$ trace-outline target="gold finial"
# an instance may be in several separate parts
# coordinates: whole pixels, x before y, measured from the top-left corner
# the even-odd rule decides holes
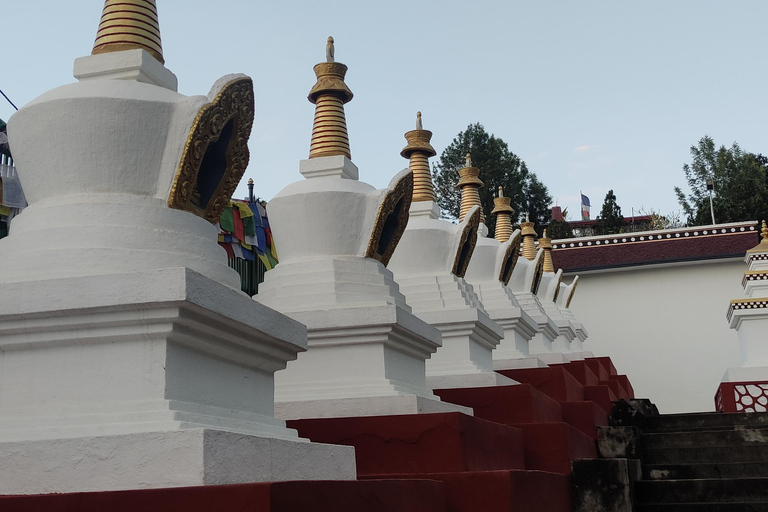
[[[326,48],[326,62],[315,65],[314,71],[318,80],[308,95],[309,102],[316,104],[309,158],[342,155],[351,158],[345,115],[343,105],[353,99],[353,94],[344,82],[344,78],[348,68],[343,64],[333,61],[334,53],[333,38],[329,36]]]
[[[765,252],[768,253],[768,226],[765,220],[763,220],[761,226],[761,241],[758,245],[751,249],[746,252],[749,253],[761,253]]]
[[[406,147],[401,151],[401,156],[409,160],[409,167],[413,173],[414,181],[413,202],[424,201],[436,201],[436,196],[432,182],[428,158],[436,155],[436,152],[430,143],[432,132],[423,129],[421,112],[417,112],[416,129],[406,133],[405,137],[408,143]]]
[[[536,233],[534,229],[534,223],[529,221],[529,216],[526,212],[526,221],[521,224],[521,234],[523,238],[523,256],[527,259],[531,261],[535,260],[536,252],[535,243]]]
[[[249,185],[253,185],[254,184],[254,180],[251,178],[249,178],[248,183]]]
[[[93,55],[134,49],[144,49],[160,62],[164,64],[163,54],[155,0],[106,0],[103,11],[92,53]]]
[[[480,222],[485,224],[485,220],[479,195],[479,190],[484,184],[479,178],[479,169],[472,166],[471,155],[467,153],[465,161],[466,167],[458,171],[460,179],[457,185],[461,192],[460,209],[460,216],[459,221],[463,220],[469,210],[475,205],[480,206]]]
[[[504,197],[501,185],[498,189],[498,197],[494,198],[494,208],[491,213],[497,215],[494,236],[495,239],[502,243],[506,242],[510,238],[512,231],[511,215],[515,212],[511,205],[511,198]]]
[[[545,230],[543,234],[543,237],[539,239],[539,248],[544,249],[543,259],[544,257],[543,272],[549,272],[554,273],[555,271],[551,254],[552,248],[551,239],[547,237],[547,231]]]

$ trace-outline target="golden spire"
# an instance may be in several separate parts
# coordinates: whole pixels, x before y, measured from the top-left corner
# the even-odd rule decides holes
[[[499,186],[498,191],[498,197],[494,197],[494,208],[491,213],[497,215],[496,222],[495,232],[494,236],[496,240],[502,243],[506,242],[510,237],[513,231],[511,221],[511,216],[514,212],[514,210],[511,206],[511,198],[505,197],[504,198],[502,186]]]
[[[534,229],[534,223],[529,221],[529,216],[526,212],[526,221],[521,224],[521,234],[523,238],[523,251],[522,255],[527,259],[533,261],[536,256],[536,252],[535,243],[536,233]]]
[[[466,166],[458,171],[460,179],[457,185],[461,192],[460,213],[459,221],[463,220],[469,210],[475,205],[480,206],[480,222],[484,224],[485,220],[479,195],[479,188],[483,186],[483,182],[479,178],[479,169],[472,166],[470,154],[466,154]]]
[[[544,256],[543,272],[549,272],[554,273],[555,271],[551,254],[552,250],[551,238],[547,238],[547,231],[545,230],[543,234],[543,237],[539,239],[539,248],[544,250]]]
[[[413,173],[414,179],[413,202],[422,201],[436,201],[436,197],[433,186],[428,158],[436,155],[436,152],[430,144],[432,132],[423,129],[421,118],[421,112],[417,112],[417,116],[416,129],[406,133],[405,137],[408,143],[406,147],[401,151],[401,155],[405,158],[409,159],[409,167]]]
[[[762,238],[760,244],[751,249],[746,252],[748,253],[760,253],[764,252],[768,253],[768,227],[764,219],[762,222],[761,236]]]
[[[160,62],[164,64],[162,48],[155,0],[106,0],[93,49],[92,55],[135,49],[144,49]]]
[[[344,78],[348,68],[343,64],[334,61],[335,50],[332,37],[329,37],[326,48],[326,62],[315,65],[314,71],[318,80],[308,95],[309,102],[316,104],[309,158],[342,155],[351,158],[345,115],[343,105],[353,99],[353,94],[344,82]]]

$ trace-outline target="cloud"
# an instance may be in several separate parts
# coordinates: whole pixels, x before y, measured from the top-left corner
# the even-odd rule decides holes
[[[573,149],[574,153],[580,153],[578,154],[584,153],[588,151],[597,147],[599,146],[582,145],[575,148]]]

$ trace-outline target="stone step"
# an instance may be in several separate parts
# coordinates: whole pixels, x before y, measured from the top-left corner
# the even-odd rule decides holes
[[[598,361],[607,371],[609,375],[619,375],[610,357],[604,357],[598,357],[588,358]]]
[[[648,465],[663,464],[723,463],[752,462],[768,461],[768,444],[759,444],[757,445],[749,445],[705,446],[683,447],[643,448],[643,463]]]
[[[673,414],[647,417],[646,422],[646,432],[671,431],[712,430],[720,428],[732,428],[736,426],[759,426],[768,427],[768,413],[729,413],[712,412],[708,413]]]
[[[358,475],[408,474],[415,475],[426,473],[526,469],[526,451],[523,445],[523,432],[519,429],[460,413],[433,413],[431,414],[368,417],[353,417],[293,420],[287,422],[288,426],[297,430],[300,436],[315,442],[353,446],[355,450]]]
[[[615,380],[619,382],[622,387],[626,392],[630,400],[635,398],[634,390],[629,379],[626,375],[612,375],[609,380]]]
[[[690,504],[682,504],[678,503],[666,504],[636,505],[634,508],[635,512],[768,512],[768,502],[756,502],[754,503],[738,503]]]
[[[732,429],[687,431],[644,434],[642,437],[643,447],[650,449],[673,447],[685,447],[724,446],[733,445],[738,446],[768,444],[768,428],[752,427],[745,427],[738,425]]]
[[[727,503],[731,502],[740,503],[768,502],[768,478],[748,478],[746,479],[708,479],[686,480],[640,481],[635,483],[635,499],[638,504],[650,504],[654,503],[669,504]]]
[[[525,423],[556,422],[563,421],[561,404],[535,388],[531,385],[523,383],[518,385],[481,388],[470,388],[433,390],[444,402],[451,403],[473,408],[475,417],[504,424]]]
[[[567,475],[571,473],[571,462],[576,459],[588,459],[598,457],[595,442],[593,438],[564,422],[558,423],[546,423],[516,424],[515,427],[522,429],[524,438],[526,469],[539,470]]]
[[[512,379],[522,383],[527,383],[559,402],[584,401],[584,386],[578,382],[578,380],[561,366],[553,366],[551,367],[502,370],[497,370],[497,372]]]
[[[747,462],[696,464],[665,464],[647,465],[643,467],[643,478],[651,480],[665,480],[735,478],[768,477],[768,464],[764,461],[757,462]]]
[[[425,480],[390,480],[358,481],[303,481],[139,490],[26,496],[0,496],[0,511],[49,512],[158,511],[210,512],[215,511],[302,512],[379,512],[383,511],[414,512],[446,512],[444,491],[445,485],[440,482]]]
[[[507,471],[447,473],[434,473],[419,475],[419,478],[439,481],[445,484],[444,491],[448,510],[459,512],[493,511],[516,512],[571,512],[571,488],[569,476],[539,471],[521,470]],[[409,478],[409,475],[389,475],[385,478]]]

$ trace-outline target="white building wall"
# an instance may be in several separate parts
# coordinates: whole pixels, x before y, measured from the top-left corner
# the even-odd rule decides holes
[[[637,397],[648,398],[654,402],[662,413],[714,411],[714,395],[726,369],[739,365],[739,348],[736,332],[730,329],[725,317],[730,299],[744,296],[741,281],[746,268],[742,258],[661,265],[652,265],[578,273],[581,277],[570,308],[590,333],[584,347],[598,356],[610,356],[619,372],[629,377]]]

